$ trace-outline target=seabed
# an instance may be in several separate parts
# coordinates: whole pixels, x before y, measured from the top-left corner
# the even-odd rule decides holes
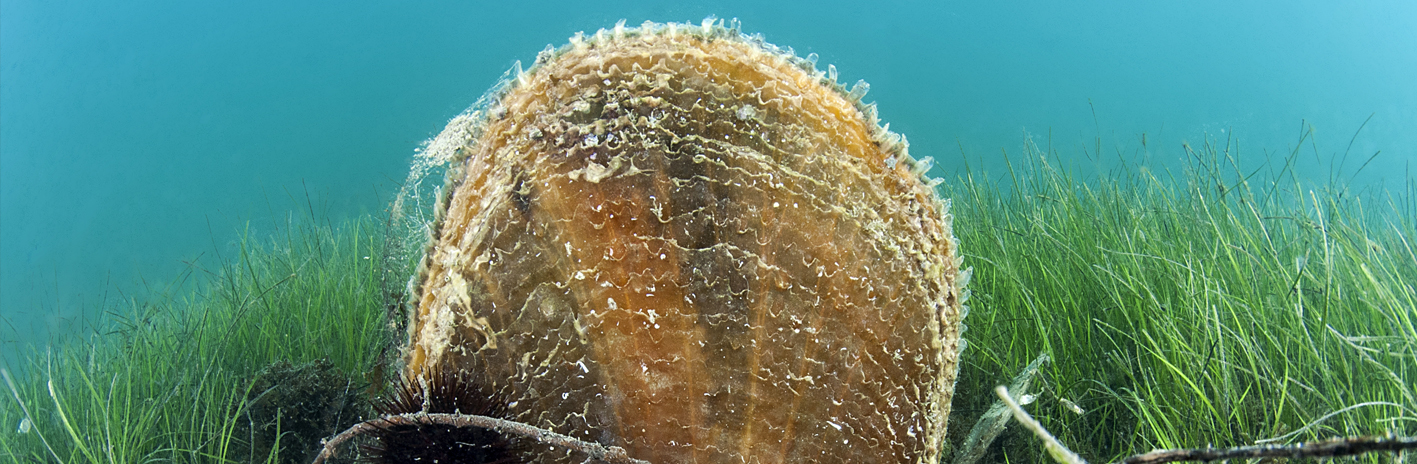
[[[1208,143],[1186,148],[1189,163],[1171,171],[1132,166],[1098,170],[1063,166],[1057,153],[1030,144],[1003,173],[966,169],[944,177],[940,195],[953,200],[954,227],[973,275],[971,308],[944,460],[954,460],[975,421],[996,401],[993,391],[1042,354],[1049,356],[1031,384],[1028,410],[1065,444],[1092,462],[1106,462],[1158,448],[1281,444],[1355,435],[1417,435],[1417,267],[1415,190],[1359,193],[1344,185],[1308,183],[1294,174],[1287,159],[1261,165],[1241,162],[1232,145]],[[262,236],[243,236],[237,254],[224,257],[217,269],[188,271],[202,283],[194,291],[100,308],[106,315],[89,329],[22,352],[21,363],[6,366],[5,399],[0,401],[0,461],[29,463],[218,462],[304,463],[312,459],[321,439],[373,414],[369,406],[395,375],[387,367],[400,335],[386,323],[386,307],[411,270],[410,263],[382,261],[382,218],[361,217],[331,227],[316,218],[293,219]],[[978,462],[1045,462],[1041,443],[1015,425],[1007,428]],[[1398,456],[1377,454],[1354,458],[1353,462],[1397,462]],[[352,446],[340,455],[348,461],[360,453]]]

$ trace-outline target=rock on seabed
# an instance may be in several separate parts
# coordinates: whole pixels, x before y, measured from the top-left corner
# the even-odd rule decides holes
[[[709,18],[702,25],[648,23],[577,36],[560,49],[548,48],[526,72],[518,67],[477,106],[452,121],[416,158],[410,186],[433,172],[446,172],[436,213],[424,223],[431,239],[408,291],[404,381],[452,369],[488,382],[506,404],[509,418],[590,441],[624,447],[631,457],[656,462],[780,462],[935,463],[942,443],[957,369],[965,280],[946,202],[940,200],[902,137],[879,125],[874,106],[862,103],[864,83],[850,91],[836,83],[835,69],[816,70],[814,56],[803,58]],[[539,462],[580,462],[580,457],[552,450],[531,458]],[[419,200],[407,189],[394,208],[396,217]]]

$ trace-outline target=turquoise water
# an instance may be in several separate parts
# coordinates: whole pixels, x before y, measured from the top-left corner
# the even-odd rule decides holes
[[[1104,163],[1122,159],[1166,166],[1184,159],[1181,141],[1236,137],[1242,164],[1255,167],[1290,154],[1306,122],[1315,129],[1315,143],[1298,158],[1303,175],[1322,180],[1336,173],[1361,185],[1403,186],[1417,148],[1417,6],[1410,2],[1226,2],[1222,1],[906,3],[868,8],[861,4],[726,2],[700,8],[583,2],[531,7],[463,2],[70,2],[0,1],[0,309],[2,342],[41,340],[50,331],[76,328],[104,302],[168,287],[189,263],[211,267],[231,252],[243,229],[258,237],[292,214],[337,219],[366,212],[381,213],[416,148],[486,90],[516,59],[528,63],[548,44],[560,45],[574,32],[648,20],[697,22],[708,15],[741,19],[744,29],[837,66],[845,82],[866,79],[883,118],[912,141],[912,154],[937,158],[935,175],[947,175],[963,166],[961,152],[1000,173],[1002,150],[1017,154],[1027,135],[1082,163],[1100,136]],[[1382,153],[1357,176],[1357,168],[1379,149]]]

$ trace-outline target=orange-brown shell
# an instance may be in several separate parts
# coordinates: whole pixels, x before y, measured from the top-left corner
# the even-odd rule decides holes
[[[878,126],[871,109],[800,58],[721,26],[650,25],[604,32],[543,55],[473,118],[451,123],[441,142],[457,132],[443,205],[415,287],[404,373],[410,379],[443,369],[468,370],[494,385],[516,420],[602,444],[623,446],[630,456],[655,462],[789,462],[928,463],[937,461],[957,368],[961,282],[956,282],[960,264],[946,209],[918,174],[901,138]],[[554,451],[537,458],[544,462],[580,460]]]

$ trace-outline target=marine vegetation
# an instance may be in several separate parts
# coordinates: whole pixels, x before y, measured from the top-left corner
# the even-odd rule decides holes
[[[539,90],[483,107],[485,119],[458,119],[425,151],[462,163],[475,150],[519,146],[473,159],[488,176],[463,178],[460,165],[415,165],[410,185],[439,193],[394,206],[394,217],[359,216],[334,224],[312,212],[251,232],[146,297],[105,303],[85,326],[21,353],[21,362],[3,368],[5,399],[0,400],[0,459],[38,463],[305,463],[322,451],[322,439],[382,414],[482,414],[565,431],[571,438],[614,445],[612,451],[665,459],[692,452],[719,459],[802,457],[775,443],[802,443],[812,458],[1042,462],[1047,452],[1028,432],[998,420],[980,430],[999,441],[970,439],[971,427],[996,402],[995,389],[1025,370],[1017,400],[1065,445],[1089,461],[1106,462],[1157,448],[1285,444],[1348,436],[1417,435],[1417,246],[1417,185],[1409,178],[1401,191],[1356,188],[1335,175],[1318,185],[1294,171],[1302,148],[1317,148],[1307,132],[1284,159],[1248,156],[1229,140],[1180,146],[1181,166],[1129,164],[1126,151],[1154,149],[1090,143],[1071,153],[1026,141],[1000,172],[986,172],[974,153],[937,185],[861,100],[865,85],[846,90],[815,64],[708,21],[683,44],[676,25],[614,30],[545,53],[533,69],[559,69],[562,74],[510,73],[507,82]],[[401,462],[409,458],[521,461],[535,445],[547,461],[578,456],[483,429],[395,419],[380,421],[335,459]],[[819,291],[851,317],[810,322],[772,302],[816,303]],[[820,412],[795,431],[773,418],[790,406]],[[851,262],[888,262],[889,276],[858,280]],[[713,47],[738,47],[748,60],[717,70]],[[787,160],[749,172],[746,146]],[[736,362],[702,368],[675,362],[705,353]],[[670,186],[684,210],[666,211],[652,193]],[[971,310],[966,306],[960,255],[973,267]],[[785,84],[796,79],[827,89],[805,97]],[[554,147],[544,160],[493,161]],[[662,292],[654,287],[681,270],[693,276]],[[829,346],[876,355],[869,363],[822,348]],[[775,435],[768,441],[739,440],[758,425]],[[746,96],[730,83],[753,70]],[[451,182],[419,183],[443,168]],[[635,69],[653,69],[674,79],[649,79]],[[655,311],[682,302],[696,313]],[[1374,463],[1392,457],[1374,454],[1354,459]],[[512,271],[467,277],[501,265]],[[620,46],[647,50],[617,56]],[[857,414],[838,422],[835,409]]]

